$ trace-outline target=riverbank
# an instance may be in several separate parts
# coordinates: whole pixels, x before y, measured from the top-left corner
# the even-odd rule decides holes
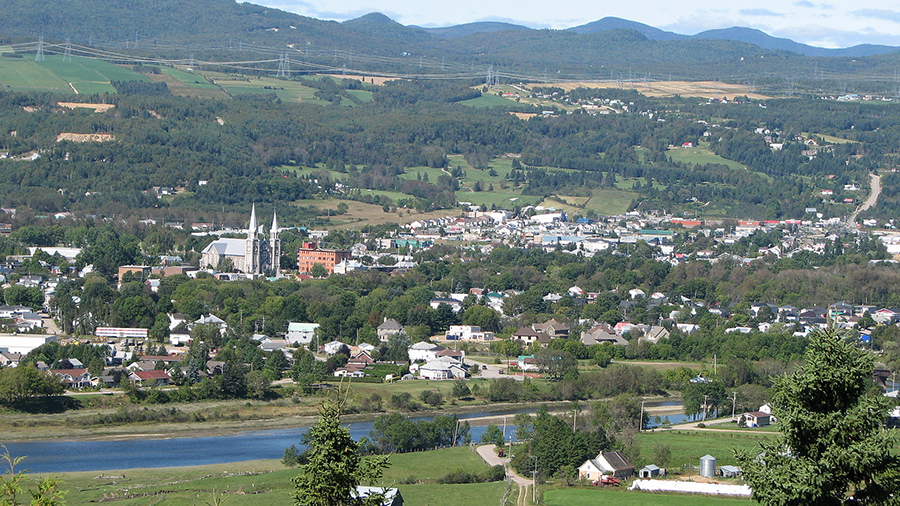
[[[236,419],[195,422],[151,422],[91,427],[56,425],[11,426],[7,423],[0,424],[0,442],[35,442],[48,440],[77,441],[103,441],[128,440],[142,438],[167,439],[222,436],[246,432],[310,427],[319,418],[314,414],[297,414],[270,418]],[[442,415],[457,415],[476,426],[485,426],[491,424],[502,424],[505,415],[509,424],[516,412],[534,410],[540,405],[545,405],[552,411],[565,411],[571,403],[565,402],[544,403],[489,403],[477,405],[457,406],[449,405],[441,409],[404,412],[405,416],[412,418],[424,418]],[[345,414],[342,418],[345,423],[370,422],[387,412],[371,412],[369,413]],[[136,405],[131,407],[138,410],[151,409],[169,410],[196,407],[197,403],[187,405],[148,406]],[[243,402],[241,408],[254,408],[254,403]],[[221,402],[209,409],[224,409]],[[465,416],[480,413],[488,413],[483,416]],[[258,407],[264,407],[265,403],[257,402]],[[23,413],[23,417],[36,416]]]

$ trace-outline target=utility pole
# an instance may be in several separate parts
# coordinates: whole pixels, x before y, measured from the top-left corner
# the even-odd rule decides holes
[[[639,425],[638,432],[641,432],[643,429],[643,418],[644,410],[645,400],[642,399],[641,404],[641,408],[639,421]]]
[[[703,416],[702,420],[705,421],[707,415],[708,407],[707,401],[708,397],[705,393],[704,397],[703,412]]]
[[[735,419],[736,411],[736,397],[737,393],[735,390],[733,393],[733,404],[732,417],[732,421],[736,420]]]

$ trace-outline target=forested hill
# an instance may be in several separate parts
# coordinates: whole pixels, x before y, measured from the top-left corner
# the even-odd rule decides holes
[[[744,41],[671,37],[667,39],[641,29],[640,23],[585,25],[582,30],[535,30],[513,25],[475,23],[441,31],[405,26],[377,13],[342,23],[319,20],[253,4],[224,0],[45,0],[0,0],[0,42],[34,42],[42,35],[48,43],[70,43],[121,52],[186,59],[194,55],[199,58],[258,59],[261,45],[268,49],[268,56],[286,51],[293,57],[315,64],[372,72],[419,72],[423,67],[458,73],[465,68],[483,75],[480,67],[494,66],[507,77],[530,81],[547,74],[559,79],[641,79],[645,78],[718,79],[749,81],[773,75],[819,75],[843,79],[858,75],[870,80],[876,75],[892,81],[900,53],[861,57],[852,62],[845,58],[813,58],[762,43],[760,38]]]

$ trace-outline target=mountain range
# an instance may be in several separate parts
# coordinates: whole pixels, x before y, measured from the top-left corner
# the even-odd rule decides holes
[[[511,79],[553,74],[558,79],[629,79],[665,76],[686,79],[757,80],[778,76],[823,76],[829,79],[843,79],[855,75],[892,77],[900,58],[900,47],[862,45],[839,49],[820,48],[772,36],[758,30],[738,27],[707,31],[688,36],[612,16],[565,30],[534,29],[509,23],[477,22],[442,28],[427,28],[403,25],[382,14],[374,13],[340,23],[315,19],[263,6],[229,0],[77,0],[0,0],[0,42],[34,42],[41,36],[51,44],[70,40],[72,44],[118,50],[125,49],[163,57],[216,59],[212,53],[254,51],[275,55],[290,48],[295,51],[287,56],[330,67],[408,74],[430,71],[455,72],[492,66]],[[861,59],[850,65],[848,58]]]

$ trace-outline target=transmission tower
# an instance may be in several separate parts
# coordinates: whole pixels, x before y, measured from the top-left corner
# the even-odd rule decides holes
[[[40,36],[38,43],[36,56],[35,58],[35,62],[45,62],[44,47],[44,43],[43,36]]]
[[[486,79],[486,85],[488,86],[492,86],[496,84],[496,74],[495,74],[493,66],[492,65],[488,67]]]
[[[287,57],[286,53],[282,53],[279,57],[279,61],[277,73],[276,72],[276,77],[287,77],[288,68],[288,64]]]
[[[71,47],[71,43],[69,38],[67,38],[66,41],[64,48],[63,62],[72,62]]]
[[[195,63],[194,56],[193,54],[190,54],[188,65],[188,70],[189,72],[193,72]]]

